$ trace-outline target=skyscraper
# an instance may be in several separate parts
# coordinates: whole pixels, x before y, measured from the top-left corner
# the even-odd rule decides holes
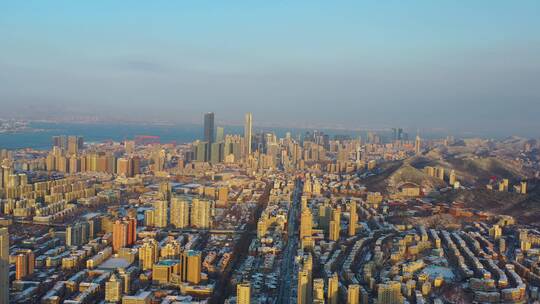
[[[215,142],[210,145],[211,154],[210,157],[209,161],[213,164],[223,162],[224,154],[224,143],[222,142]]]
[[[121,248],[134,244],[136,240],[137,219],[130,217],[129,218],[125,218],[121,220],[116,220],[113,226],[113,251],[116,252]]]
[[[127,245],[132,245],[136,242],[137,234],[137,219],[134,217],[129,217],[127,220],[128,225],[127,234]]]
[[[252,113],[246,113],[245,116],[244,132],[245,148],[245,152],[246,156],[250,155],[252,151],[251,152],[252,146]]]
[[[165,167],[166,155],[166,151],[164,150],[165,149],[155,150],[152,157],[154,162],[153,166],[153,170],[156,172],[163,171]]]
[[[216,136],[215,141],[219,143],[224,141],[224,128],[222,127],[217,127],[216,130]]]
[[[415,152],[418,156],[421,152],[421,139],[419,135],[417,135],[415,141]]]
[[[350,218],[348,230],[348,235],[350,236],[354,236],[356,233],[356,229],[358,218],[356,201],[352,201],[352,199],[349,204],[350,208]]]
[[[9,234],[7,228],[0,228],[0,303],[9,303]]]
[[[202,141],[198,141],[194,143],[195,149],[195,160],[198,162],[205,162],[209,160],[210,150],[210,144],[206,142]]]
[[[54,136],[52,137],[53,147],[57,147],[63,149],[67,146],[67,140],[66,136],[62,135],[63,136]]]
[[[113,248],[114,252],[118,252],[119,249],[124,247],[127,245],[128,231],[128,224],[120,220],[117,220],[113,225]]]
[[[310,208],[305,208],[301,213],[300,235],[300,239],[307,237],[311,237],[312,235],[312,228],[313,224],[312,214],[309,209]]]
[[[237,304],[250,304],[250,284],[249,282],[245,282],[243,283],[239,283],[237,286]]]
[[[67,139],[67,151],[69,155],[74,155],[78,154],[79,150],[82,149],[82,144],[83,146],[84,141],[82,137],[74,136],[69,136]]]
[[[211,157],[211,149],[212,143],[216,142],[215,141],[214,126],[214,114],[213,112],[209,112],[204,114],[204,141],[207,145],[207,147],[205,151],[204,152],[204,161],[209,161]]]
[[[204,141],[205,141],[211,144],[215,141],[214,132],[214,114],[213,112],[209,112],[204,114]]]
[[[333,241],[338,241],[340,236],[340,227],[341,211],[338,206],[338,208],[334,208],[332,211],[332,220],[330,221],[329,228],[329,239]]]

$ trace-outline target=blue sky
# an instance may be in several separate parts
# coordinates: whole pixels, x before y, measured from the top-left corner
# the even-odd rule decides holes
[[[253,111],[256,123],[303,126],[389,127],[397,124],[409,128],[442,128],[528,130],[540,127],[540,22],[540,1],[4,1],[0,6],[0,103],[11,113],[37,109],[72,114],[86,113],[106,117],[117,115],[141,120],[200,121],[202,112],[215,110],[217,119],[225,123],[239,123],[246,111]]]

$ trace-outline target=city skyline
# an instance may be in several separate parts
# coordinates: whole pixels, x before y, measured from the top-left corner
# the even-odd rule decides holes
[[[439,128],[462,131],[503,129],[516,133],[524,129],[538,129],[539,97],[540,41],[532,29],[540,26],[536,13],[540,4],[535,1],[523,1],[518,5],[497,1],[468,3],[466,8],[459,3],[436,4],[420,2],[405,5],[401,4],[348,3],[332,4],[299,1],[294,3],[252,4],[240,2],[222,5],[201,2],[177,4],[158,2],[146,5],[118,2],[114,4],[61,2],[54,3],[14,2],[5,5],[0,13],[0,36],[6,43],[0,56],[0,104],[5,115],[61,118],[66,116],[141,121],[198,122],[199,114],[210,111],[218,113],[227,122],[242,121],[235,114],[249,108],[261,124],[348,128],[389,127],[383,122],[391,120],[397,125],[413,128]]]
[[[252,131],[258,116],[244,112],[244,126],[228,133],[216,120],[214,111],[200,114],[196,138],[187,143],[161,142],[159,136],[130,136],[117,140],[89,141],[82,135],[62,134],[49,137],[51,148],[0,148],[0,236],[1,240],[0,295],[5,303],[91,303],[104,300],[108,304],[154,303],[244,304],[255,303],[340,304],[467,303],[478,302],[526,304],[539,297],[536,268],[540,242],[538,213],[540,209],[540,139],[519,138],[493,139],[465,139],[455,135],[427,138],[398,126],[384,132],[368,132],[364,138],[344,133],[330,134],[320,130],[305,130],[300,136],[272,131]],[[28,128],[23,122],[13,122],[12,128]],[[111,129],[95,130],[110,135]],[[34,141],[46,134],[36,132]],[[180,130],[164,127],[173,133]]]
[[[333,1],[103,1],[13,1],[0,5],[0,304],[355,304],[540,303],[540,35],[540,1]]]

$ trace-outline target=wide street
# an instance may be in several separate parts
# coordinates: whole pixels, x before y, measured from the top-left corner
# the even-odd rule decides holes
[[[278,303],[290,303],[292,288],[295,282],[293,280],[294,275],[293,271],[294,269],[294,260],[298,246],[298,226],[299,222],[298,217],[301,201],[302,190],[303,184],[299,179],[296,184],[288,218],[288,242],[283,254],[283,268],[282,268],[278,298]]]

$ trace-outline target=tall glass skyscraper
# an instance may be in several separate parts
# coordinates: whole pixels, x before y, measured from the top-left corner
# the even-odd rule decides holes
[[[214,127],[214,114],[213,112],[209,112],[204,114],[204,141],[207,142],[207,148],[204,161],[209,161],[211,157],[211,148],[212,144],[215,140]]]
[[[210,144],[214,142],[215,141],[214,130],[214,114],[213,112],[209,112],[204,114],[204,141],[208,142]]]
[[[245,148],[245,152],[244,152],[246,157],[250,155],[252,151],[251,152],[252,144],[252,113],[246,113],[245,116],[244,132]]]

